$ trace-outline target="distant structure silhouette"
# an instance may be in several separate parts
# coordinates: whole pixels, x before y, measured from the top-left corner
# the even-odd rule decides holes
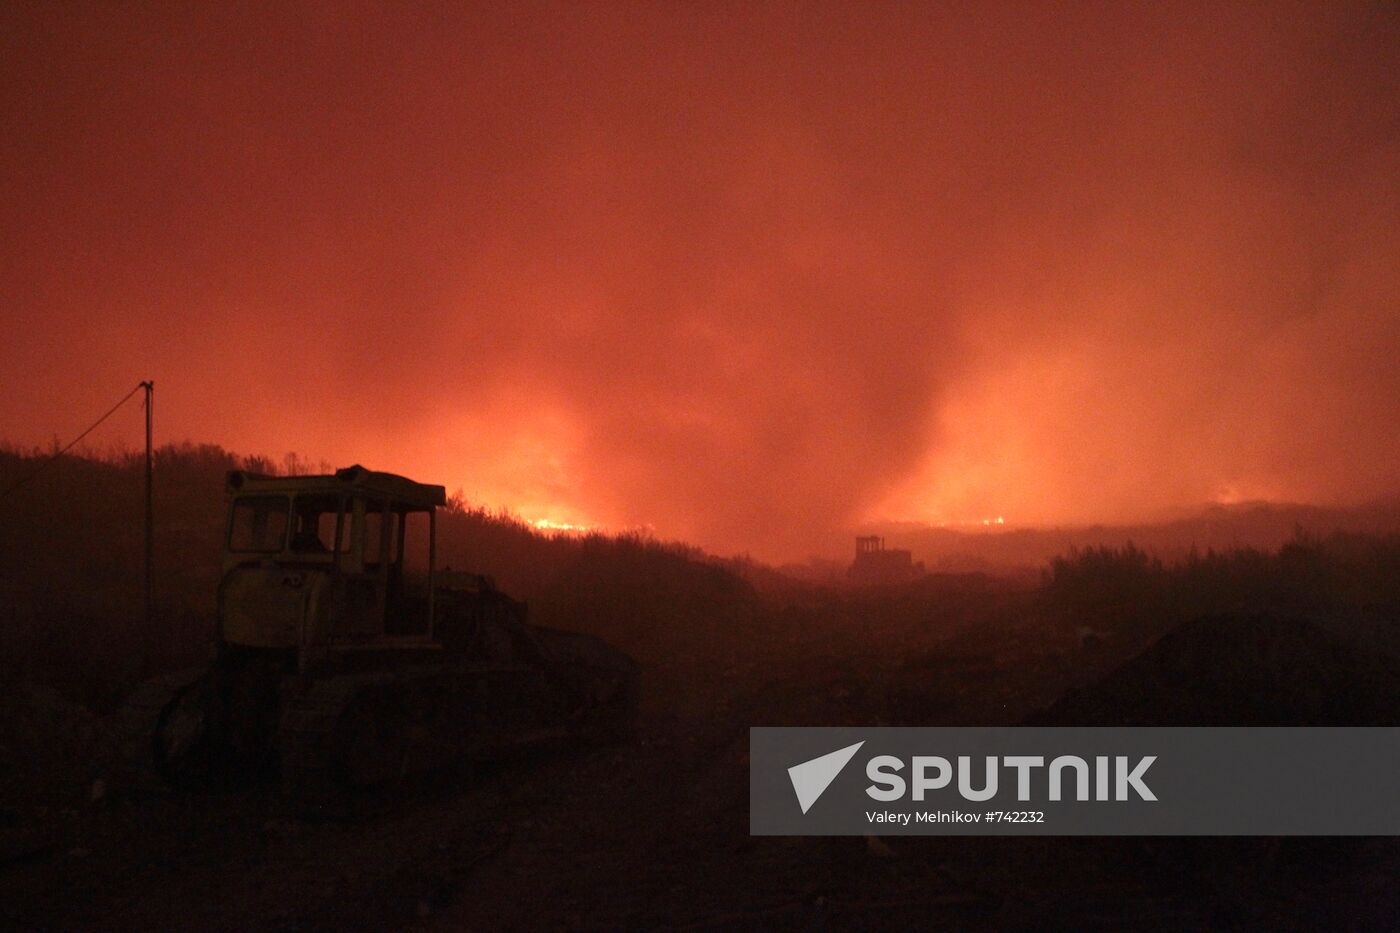
[[[910,550],[886,549],[884,538],[879,536],[857,536],[855,559],[848,571],[848,578],[855,584],[876,584],[905,582],[920,576],[925,572],[923,562],[915,563]]]

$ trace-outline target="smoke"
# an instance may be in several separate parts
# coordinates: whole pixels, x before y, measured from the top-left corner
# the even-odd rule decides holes
[[[1394,492],[1399,476],[1400,241],[1400,23],[1391,5],[1050,11],[1038,5],[952,10],[840,4],[674,8],[575,4],[482,9],[334,4],[307,8],[7,9],[2,106],[12,133],[0,155],[7,234],[0,258],[8,305],[0,436],[40,442],[139,377],[157,380],[163,434],[404,471],[531,516],[651,528],[722,550],[800,557],[862,519],[1088,521],[1143,518],[1199,502],[1262,497],[1342,503]]]

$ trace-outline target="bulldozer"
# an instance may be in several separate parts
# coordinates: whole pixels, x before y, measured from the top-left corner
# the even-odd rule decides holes
[[[155,679],[138,688],[125,707],[128,751],[173,786],[249,781],[276,775],[290,794],[313,798],[326,792],[383,785],[412,774],[499,757],[514,749],[551,741],[614,739],[629,733],[637,708],[639,668],[629,656],[595,637],[531,625],[525,604],[498,591],[490,577],[437,567],[437,518],[446,501],[444,488],[356,465],[325,475],[272,476],[237,470],[227,474],[229,508],[212,660],[206,669]]]

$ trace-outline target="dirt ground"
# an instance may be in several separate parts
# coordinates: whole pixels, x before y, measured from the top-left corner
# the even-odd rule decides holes
[[[1386,929],[1400,916],[1400,854],[1390,841],[1173,840],[1156,846],[1141,840],[1026,838],[761,838],[747,834],[747,730],[750,725],[879,723],[990,724],[1014,722],[1118,664],[1134,646],[1085,649],[1070,638],[1025,637],[1029,618],[976,634],[943,633],[891,652],[889,638],[779,644],[768,650],[687,655],[647,669],[645,705],[636,742],[611,747],[546,749],[469,774],[442,775],[345,803],[321,819],[291,812],[271,789],[204,795],[112,794],[78,812],[51,842],[0,865],[0,922],[17,929],[212,930],[760,928],[999,929]]]

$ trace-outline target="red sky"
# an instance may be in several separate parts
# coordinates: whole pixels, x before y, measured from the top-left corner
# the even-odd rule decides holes
[[[1244,498],[1350,503],[1400,490],[1400,13],[1395,4],[1249,4],[924,5],[920,4],[272,4],[7,4],[0,14],[0,183],[5,339],[0,344],[0,437],[23,445],[70,437],[139,379],[156,379],[160,436],[398,470],[533,517],[643,526],[725,552],[801,558],[864,518],[1053,522],[1134,520],[1196,503]],[[98,443],[139,439],[136,409]]]

